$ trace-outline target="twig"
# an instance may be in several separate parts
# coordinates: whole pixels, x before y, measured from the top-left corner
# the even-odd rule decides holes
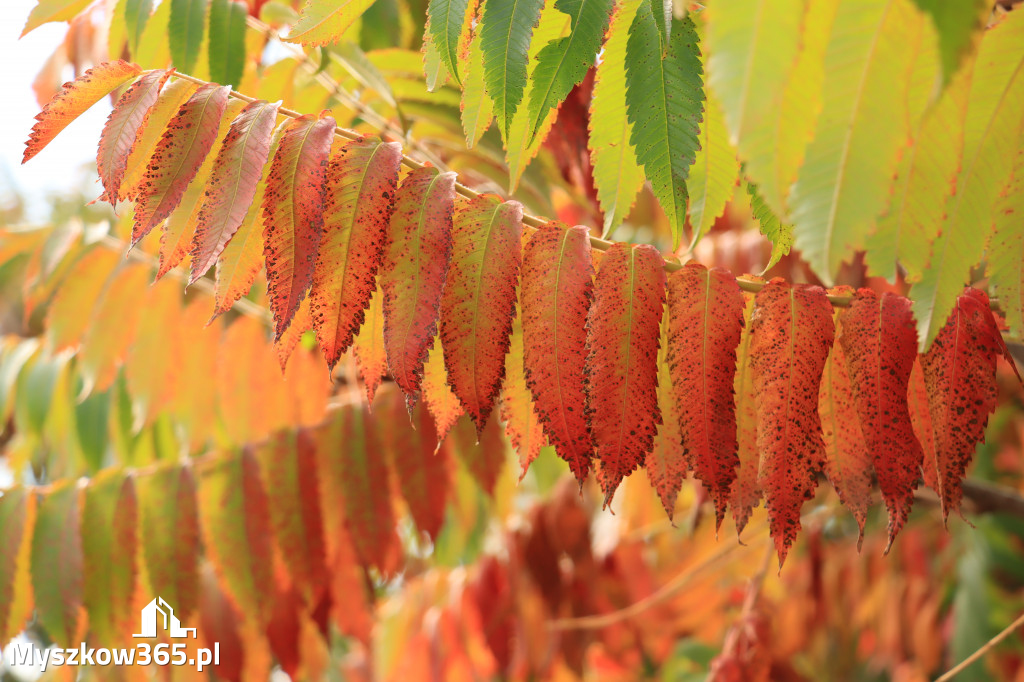
[[[986,642],[986,643],[956,666],[937,678],[935,682],[948,682],[972,664],[984,656],[986,653],[1005,639],[1017,629],[1024,625],[1024,612],[1016,620],[999,633]]]

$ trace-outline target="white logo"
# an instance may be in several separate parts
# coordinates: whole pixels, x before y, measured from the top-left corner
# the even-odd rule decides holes
[[[178,618],[174,615],[173,608],[164,600],[158,596],[141,610],[141,634],[133,634],[133,638],[152,638],[157,636],[158,620],[157,613],[163,616],[163,626],[171,638],[186,638],[190,632],[192,638],[196,638],[196,628],[183,628]]]

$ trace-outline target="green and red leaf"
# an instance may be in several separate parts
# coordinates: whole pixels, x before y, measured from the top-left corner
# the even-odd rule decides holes
[[[549,223],[535,232],[525,247],[522,275],[523,372],[534,399],[536,414],[558,455],[567,462],[576,478],[582,483],[588,475],[594,450],[587,427],[585,411],[584,372],[587,333],[586,321],[593,297],[593,269],[589,236],[584,226],[568,228],[556,223]]]
[[[285,130],[272,160],[263,198],[264,245],[270,306],[275,322],[275,336],[280,336],[287,328],[312,282],[325,219],[326,168],[336,125],[330,115],[319,119],[307,114],[291,122]]]
[[[743,327],[744,300],[735,278],[725,270],[718,268],[711,270],[695,263],[685,266],[668,279],[669,345],[667,357],[683,446],[690,466],[708,491],[715,504],[717,526],[721,525],[738,465],[733,381],[736,370],[736,351]]]
[[[847,364],[863,435],[872,458],[880,489],[889,512],[889,547],[906,520],[912,506],[923,457],[922,448],[914,433],[907,402],[908,384],[917,353],[917,334],[909,300],[887,292],[880,297],[868,289],[859,289],[855,295],[850,307],[840,315],[841,331],[839,338]]]
[[[138,187],[131,244],[136,244],[174,211],[212,148],[229,99],[230,87],[205,84],[196,91],[170,120],[148,163],[146,172]]]
[[[504,366],[516,303],[516,289],[521,259],[522,205],[513,201],[500,203],[490,196],[481,195],[457,212],[454,220],[452,257],[442,296],[440,336],[450,383],[456,395],[477,426],[481,432],[489,417],[504,376]]]
[[[331,370],[348,349],[364,320],[364,314],[374,290],[376,273],[380,263],[387,229],[395,204],[395,197],[402,154],[399,143],[384,143],[374,137],[347,143],[331,161],[327,173],[327,193],[323,217],[323,237],[314,272],[311,293],[311,311],[320,347]]]
[[[121,85],[139,75],[142,71],[138,65],[120,60],[103,63],[87,71],[72,82],[65,83],[60,91],[37,115],[23,155],[23,164],[40,152],[63,129],[98,101]]]
[[[651,246],[616,243],[605,254],[598,269],[594,289],[594,302],[589,314],[585,376],[587,394],[586,415],[596,455],[600,462],[599,478],[606,507],[622,479],[644,463],[661,420],[657,399],[658,370],[657,359],[660,342],[660,326],[665,298],[665,280],[664,263],[659,253]]]
[[[81,620],[83,577],[83,551],[80,531],[81,515],[81,490],[76,480],[66,480],[54,486],[39,500],[32,539],[32,582],[37,620],[54,643],[64,647],[74,646],[79,640],[83,624]]]
[[[759,484],[766,497],[771,535],[774,539],[781,566],[800,529],[800,512],[803,502],[813,497],[817,484],[817,474],[824,469],[824,446],[818,409],[819,385],[834,337],[832,309],[823,288],[805,285],[791,285],[777,278],[768,283],[756,296],[750,350],[758,417],[757,448],[760,453]]]
[[[425,167],[413,171],[406,177],[398,191],[385,249],[381,275],[381,285],[384,297],[384,341],[392,376],[411,402],[419,396],[425,361],[436,332],[443,289],[451,258],[455,173],[439,174],[435,168]]]

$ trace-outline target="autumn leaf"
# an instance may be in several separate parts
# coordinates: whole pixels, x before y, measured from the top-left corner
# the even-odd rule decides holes
[[[438,436],[438,445],[444,439],[464,411],[459,400],[452,390],[448,380],[448,375],[444,363],[443,352],[440,343],[436,343],[428,353],[427,360],[424,367],[424,374],[421,386],[423,399],[435,421],[436,429]]]
[[[83,579],[82,567],[83,553],[80,531],[81,517],[80,488],[76,480],[65,480],[52,488],[39,500],[32,539],[32,582],[37,620],[52,640],[60,646],[69,647],[74,644],[84,624],[81,618]]]
[[[359,376],[366,390],[367,402],[372,406],[376,392],[388,370],[384,338],[384,316],[382,299],[384,295],[379,287],[373,293],[365,315],[364,323],[353,341],[353,354],[356,360]]]
[[[7,549],[0,557],[0,640],[9,641],[24,628],[33,608],[30,571],[30,555],[35,518],[36,498],[32,492],[21,486],[7,488],[0,498],[0,542]]]
[[[657,403],[657,356],[660,343],[659,332],[665,297],[665,274],[660,254],[652,246],[615,243],[605,254],[597,272],[594,289],[594,302],[588,317],[587,355],[584,373],[587,393],[586,414],[596,456],[600,462],[599,480],[607,506],[622,479],[643,463],[652,445],[661,417]]]
[[[395,204],[395,197],[402,154],[399,143],[383,143],[375,138],[348,142],[331,161],[327,173],[327,192],[323,215],[323,237],[313,276],[311,292],[311,311],[319,343],[329,367],[333,369],[343,354],[347,351],[364,320],[364,312],[374,291],[376,274],[381,261],[387,229]]]
[[[537,458],[543,446],[547,445],[547,439],[524,375],[523,359],[524,353],[524,344],[521,318],[517,316],[513,324],[505,370],[505,378],[500,397],[500,415],[505,427],[506,435],[519,455],[520,469],[520,480],[525,476],[531,463]]]

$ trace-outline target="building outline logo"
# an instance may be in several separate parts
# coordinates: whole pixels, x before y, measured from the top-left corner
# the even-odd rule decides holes
[[[187,638],[191,632],[191,638],[197,638],[197,628],[182,628],[180,621],[174,614],[173,608],[161,597],[157,596],[141,610],[141,633],[132,635],[133,638],[156,638],[158,628],[158,614],[162,616],[163,628],[171,638]]]

